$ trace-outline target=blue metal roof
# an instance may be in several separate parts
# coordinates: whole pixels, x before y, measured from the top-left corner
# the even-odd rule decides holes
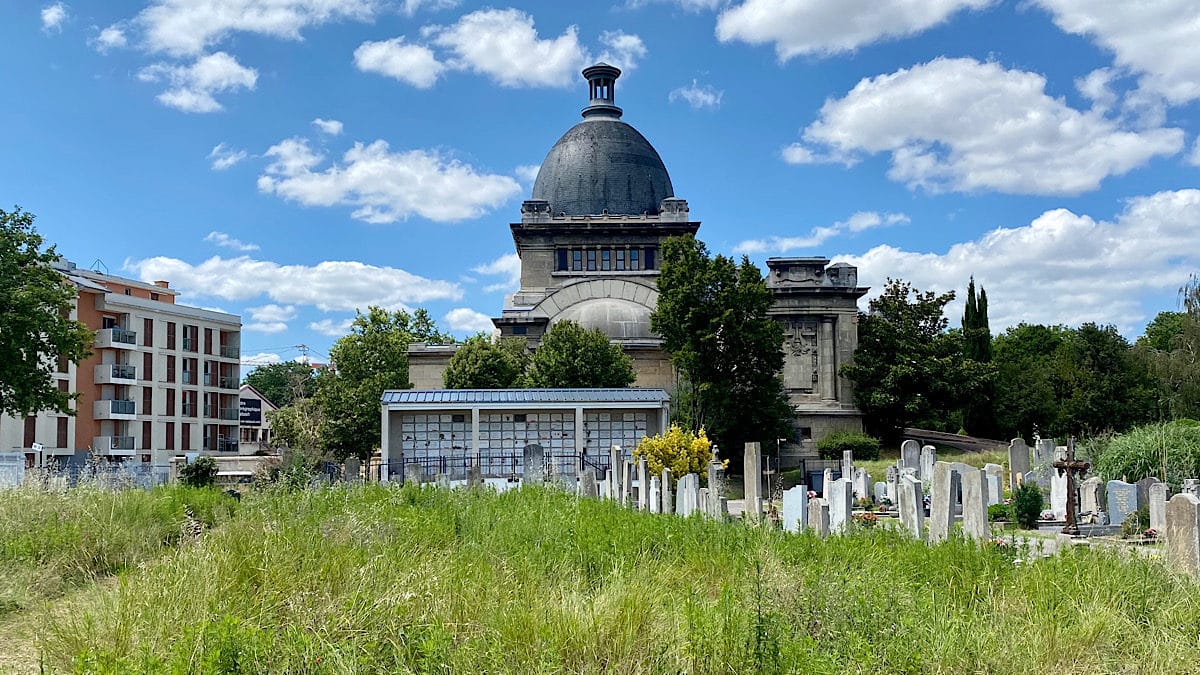
[[[666,390],[654,388],[580,388],[576,389],[477,389],[391,390],[383,392],[382,404],[434,404],[481,405],[510,404],[516,405],[536,403],[642,403],[646,402],[663,403],[670,400]]]

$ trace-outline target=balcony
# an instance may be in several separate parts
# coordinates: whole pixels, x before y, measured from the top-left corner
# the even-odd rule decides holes
[[[222,389],[239,389],[239,378],[230,376],[224,376],[219,378],[218,387]]]
[[[222,345],[220,348],[220,356],[224,358],[235,359],[240,359],[240,347],[227,345]]]
[[[217,438],[215,447],[215,451],[221,453],[236,453],[238,450],[238,440],[236,439],[222,436]],[[209,448],[214,447],[211,443],[211,437],[204,438],[204,447]]]
[[[129,385],[136,384],[136,366],[125,364],[103,364],[95,366],[94,372],[94,378],[93,382],[96,384],[112,384]]]
[[[132,400],[113,399],[109,400],[94,401],[93,412],[93,418],[97,420],[132,420],[136,419],[136,402]]]
[[[238,421],[240,418],[240,412],[239,408],[220,408],[218,412],[218,419],[228,421]]]
[[[195,371],[182,371],[181,380],[180,379],[181,384],[192,385],[197,384],[197,375]]]
[[[127,349],[134,349],[137,347],[136,340],[136,332],[116,327],[99,330],[96,334],[94,346],[100,349],[108,348]]]
[[[130,456],[134,454],[135,439],[131,436],[98,436],[93,438],[92,450],[99,455],[122,456]]]

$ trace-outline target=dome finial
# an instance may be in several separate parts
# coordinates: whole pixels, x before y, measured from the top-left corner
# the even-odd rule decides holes
[[[582,70],[582,74],[589,82],[589,105],[581,111],[584,118],[599,116],[620,118],[623,110],[615,105],[615,83],[621,73],[620,68],[600,62]]]

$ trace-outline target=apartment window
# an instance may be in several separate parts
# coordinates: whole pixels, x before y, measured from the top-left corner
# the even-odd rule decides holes
[[[639,249],[629,249],[629,270],[640,270]]]
[[[197,382],[197,359],[189,358],[181,358],[182,362],[182,376],[181,380],[183,384],[195,385]]]
[[[166,359],[166,382],[175,383],[176,359],[174,355],[168,355]]]
[[[151,415],[153,409],[152,405],[153,395],[153,391],[152,387],[147,386],[142,388],[142,408],[143,414]]]
[[[176,347],[176,324],[173,322],[167,322],[166,337],[166,348],[174,350]]]
[[[57,430],[56,447],[61,448],[65,448],[69,447],[68,430],[68,417],[57,417]]]
[[[587,271],[595,271],[597,268],[597,261],[596,257],[597,251],[593,249],[589,249],[586,253],[587,253]]]
[[[608,249],[601,250],[601,270],[608,271],[612,269],[611,259],[612,255],[612,251]]]
[[[198,326],[192,325],[183,325],[183,343],[182,348],[184,351],[197,352],[199,348],[198,342],[199,332]]]
[[[64,392],[69,392],[69,382],[66,380],[58,380],[57,385],[59,391]]]
[[[151,318],[144,318],[143,325],[143,346],[149,347],[153,347],[153,342],[154,320]]]
[[[204,328],[204,353],[210,356],[213,352],[212,350],[213,338],[213,331],[209,328]]]
[[[36,426],[37,418],[33,416],[27,416],[24,421],[23,447],[28,448],[32,446],[32,444],[36,442]]]
[[[572,259],[572,265],[571,267],[572,271],[582,271],[583,268],[582,259],[583,254],[581,250],[576,249],[571,251]]]
[[[119,327],[117,319],[115,317],[107,316],[102,316],[102,329],[106,329],[105,330],[114,328]]]
[[[152,431],[152,421],[144,421],[142,427],[142,442],[141,449],[151,449]]]
[[[567,260],[569,250],[560,248],[556,252],[556,271],[566,271],[568,263]]]
[[[143,358],[142,379],[148,381],[153,380],[153,367],[154,355],[148,352],[143,354]]]
[[[175,426],[174,422],[167,422],[164,424],[165,434],[165,450],[175,450],[175,438],[174,434]]]
[[[192,425],[189,423],[181,423],[181,450],[187,451],[191,449],[190,436],[190,429]]]
[[[626,249],[617,249],[615,253],[616,255],[616,263],[615,270],[622,271],[626,269]]]
[[[56,372],[61,373],[69,373],[69,359],[64,355],[60,354],[57,358]]]
[[[176,408],[175,401],[176,403],[175,390],[169,388],[165,390],[166,397],[165,412],[165,416],[175,416],[176,412]]]

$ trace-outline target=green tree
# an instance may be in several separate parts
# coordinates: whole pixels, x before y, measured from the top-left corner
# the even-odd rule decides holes
[[[767,314],[774,300],[759,269],[744,256],[740,264],[722,255],[711,256],[704,243],[690,235],[669,238],[663,243],[661,270],[658,281],[659,299],[651,318],[652,329],[662,337],[664,350],[669,354],[679,383],[673,399],[676,422],[693,430],[704,428],[716,443],[737,459],[745,442],[757,441],[772,449],[777,438],[792,436],[791,412],[779,373],[784,363],[782,326]]]
[[[1186,312],[1168,311],[1162,311],[1147,325],[1142,336],[1137,339],[1136,346],[1165,352],[1169,352],[1178,345],[1178,341],[1184,333],[1184,323],[1187,316]]]
[[[201,488],[213,486],[220,468],[214,458],[202,455],[179,469],[179,479],[182,484],[191,487]]]
[[[71,405],[78,395],[59,390],[53,377],[59,359],[77,362],[88,356],[94,336],[82,323],[68,318],[77,294],[76,290],[52,265],[58,259],[54,245],[42,250],[43,240],[34,227],[34,215],[16,208],[10,212],[0,209],[0,354],[5,355],[0,360],[0,412],[17,416],[31,415],[44,409],[74,415]]]
[[[324,415],[314,399],[298,399],[289,405],[266,413],[271,429],[271,438],[274,445],[282,445],[314,461],[321,454]]]
[[[906,426],[954,432],[959,428],[962,402],[977,397],[995,375],[992,366],[965,357],[964,336],[961,331],[948,331],[943,309],[954,297],[953,291],[939,295],[929,291],[920,292],[907,282],[889,279],[880,296],[870,302],[868,312],[859,316],[859,341],[853,362],[842,367],[841,374],[855,382],[855,402],[864,413],[868,432],[890,443],[897,441]]]
[[[379,444],[381,423],[380,407],[382,393],[387,390],[409,388],[407,350],[409,343],[417,341],[445,341],[448,336],[439,332],[424,310],[419,308],[413,315],[403,311],[391,312],[372,305],[366,314],[358,313],[352,324],[350,334],[339,339],[330,350],[331,368],[318,376],[315,400],[324,417],[321,427],[322,447],[337,457],[357,456],[366,459]]]
[[[499,389],[514,388],[518,386],[529,360],[529,355],[524,338],[507,338],[495,343],[489,335],[480,334],[467,339],[452,356],[443,375],[444,386],[449,389]]]
[[[277,407],[285,407],[298,399],[309,398],[315,393],[316,379],[311,365],[295,361],[258,366],[244,378],[244,383],[252,386]]]
[[[1157,400],[1160,416],[1170,418],[1200,418],[1200,278],[1193,275],[1180,291],[1184,312],[1162,312],[1146,327],[1145,334],[1137,341],[1136,350],[1139,360],[1154,373],[1157,384]]]
[[[964,355],[968,360],[983,364],[992,363],[992,338],[989,325],[986,290],[981,287],[978,296],[976,295],[974,277],[970,278],[961,328],[963,336]],[[991,380],[983,383],[973,397],[963,402],[963,425],[969,434],[988,437],[997,435],[994,406],[995,392]]]
[[[530,387],[564,388],[627,387],[637,378],[630,358],[619,345],[610,343],[608,337],[599,329],[586,329],[572,321],[559,321],[551,326],[542,339],[540,346],[534,351],[523,379],[524,385]]]
[[[995,396],[995,410],[998,433],[1002,438],[1022,437],[1030,440],[1035,433],[1048,436],[1053,434],[1052,429],[1056,423],[1059,405],[1054,370],[1049,366],[1052,358],[1070,330],[1061,326],[1048,326],[1022,323],[1011,327],[995,338],[993,363],[996,368]]]

